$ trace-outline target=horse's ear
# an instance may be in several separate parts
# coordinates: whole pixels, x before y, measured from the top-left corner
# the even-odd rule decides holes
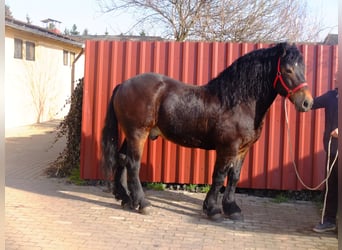
[[[281,42],[283,43],[279,43],[276,47],[278,48],[278,54],[280,57],[284,57],[286,54],[286,50],[288,46],[288,43],[286,42]]]

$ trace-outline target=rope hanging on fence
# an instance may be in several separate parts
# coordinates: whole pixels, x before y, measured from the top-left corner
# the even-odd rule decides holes
[[[309,190],[316,190],[324,183],[326,184],[326,188],[325,193],[323,206],[321,220],[322,225],[323,221],[326,207],[326,202],[328,191],[328,180],[329,178],[336,161],[338,157],[338,151],[337,151],[334,159],[331,165],[330,164],[330,158],[331,142],[332,136],[330,136],[328,146],[327,167],[326,165],[327,174],[326,178],[318,185],[314,187],[310,187],[306,185],[300,176],[298,170],[296,163],[295,164],[293,149],[290,136],[290,132],[288,115],[287,108],[287,103],[286,99],[284,99],[285,101],[284,105],[285,111],[285,116],[287,128],[287,132],[290,149],[290,153],[292,158],[292,161],[296,175],[298,179],[303,186]]]

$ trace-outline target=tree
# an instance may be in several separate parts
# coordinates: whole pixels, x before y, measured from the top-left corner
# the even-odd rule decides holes
[[[56,29],[56,27],[55,23],[51,22],[49,22],[48,25],[47,29],[49,30],[53,30],[52,31]]]
[[[249,41],[251,42],[288,40],[293,41],[313,41],[318,38],[321,25],[317,20],[308,20],[306,12],[307,12],[306,2],[299,0],[286,1],[282,0],[225,0],[221,1],[212,1],[216,4],[210,6],[212,10],[204,11],[207,13],[211,13],[211,15],[206,15],[201,19],[201,23],[197,23],[194,29],[194,33],[202,39],[206,40],[227,41],[242,42]]]
[[[134,12],[137,18],[137,22],[132,27],[132,29],[139,25],[149,25],[163,29],[167,38],[173,37],[177,41],[196,39],[215,41],[245,42],[276,41],[282,40],[305,41],[312,41],[318,38],[319,33],[322,31],[322,26],[318,19],[308,19],[306,2],[299,0],[292,0],[288,1],[280,0],[161,0],[157,1],[145,0],[98,0],[101,8],[103,12],[111,12],[117,15],[121,12]]]
[[[28,24],[32,24],[32,21],[28,14],[26,16],[26,21]]]
[[[50,119],[56,111],[56,104],[58,97],[59,93],[57,91],[57,75],[61,73],[56,71],[56,69],[51,65],[56,65],[57,61],[50,56],[44,55],[43,57],[40,53],[36,52],[37,58],[41,58],[41,60],[38,60],[33,63],[30,61],[25,61],[25,72],[22,76],[26,83],[27,83],[25,91],[28,93],[31,98],[32,105],[36,112],[36,122],[39,123],[44,119]]]
[[[12,11],[10,9],[9,5],[5,4],[5,17],[12,18],[13,18]]]
[[[84,36],[90,35],[89,34],[87,27],[86,30],[85,28],[82,34]]]
[[[145,37],[146,35],[145,31],[143,30],[138,34],[142,37]]]
[[[63,34],[66,35],[70,35],[70,30],[67,28],[65,28]]]
[[[123,0],[119,1],[111,0],[99,0],[100,7],[105,12],[113,12],[118,13],[121,11],[132,10],[136,13],[140,13],[140,17],[138,17],[137,23],[132,27],[130,31],[138,25],[142,25],[147,22],[162,26],[167,31],[166,36],[171,37],[178,41],[182,41],[189,37],[190,33],[196,22],[199,22],[203,10],[210,6],[210,0],[162,0],[158,1],[144,0]]]
[[[80,33],[81,32],[77,31],[77,27],[76,24],[73,24],[73,25],[70,31],[70,35],[79,35]]]

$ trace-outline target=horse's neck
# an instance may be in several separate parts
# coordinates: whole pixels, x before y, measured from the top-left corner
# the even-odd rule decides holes
[[[270,91],[267,97],[261,98],[257,100],[255,106],[256,104],[255,110],[256,110],[255,114],[255,118],[254,121],[255,127],[258,127],[263,124],[262,123],[269,109],[273,103],[277,95],[278,94],[274,91]]]

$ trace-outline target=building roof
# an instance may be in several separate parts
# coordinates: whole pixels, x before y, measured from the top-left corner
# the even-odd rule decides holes
[[[32,33],[41,36],[55,40],[66,43],[70,44],[77,47],[83,47],[83,43],[79,41],[77,41],[69,37],[41,27],[24,22],[11,18],[6,17],[5,20],[5,26],[6,26],[19,30]]]
[[[323,44],[328,45],[337,45],[338,43],[338,34],[328,34],[323,43]]]
[[[69,35],[69,37],[73,39],[81,42],[85,42],[87,40],[107,40],[132,41],[164,41],[166,40],[158,36],[143,36],[123,35]]]

